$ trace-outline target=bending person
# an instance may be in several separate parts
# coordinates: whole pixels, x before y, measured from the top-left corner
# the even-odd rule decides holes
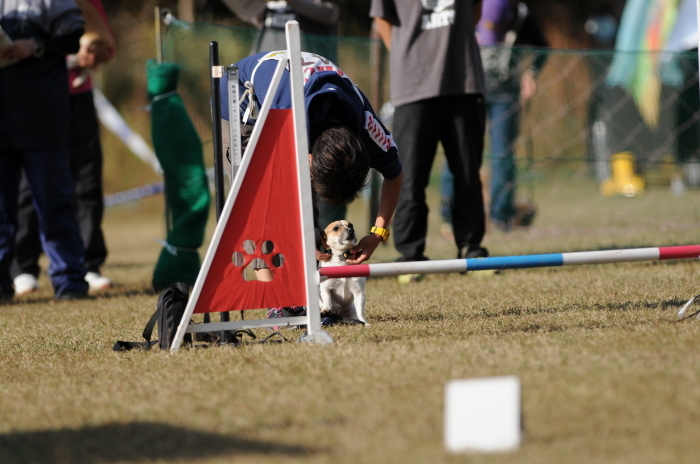
[[[285,23],[294,20],[298,21],[301,34],[301,46],[303,50],[321,55],[329,59],[334,63],[338,63],[337,41],[338,20],[341,7],[341,0],[290,0],[286,1],[267,1],[265,10],[259,19],[258,24],[261,29],[258,35],[252,54],[270,50],[286,49]],[[336,220],[345,219],[347,212],[347,205],[330,205],[322,200],[318,203],[319,215],[319,223],[324,225]]]
[[[314,209],[315,227],[319,229],[316,203],[319,198],[333,205],[346,205],[356,199],[367,186],[370,166],[377,169],[384,177],[379,208],[373,229],[349,252],[355,256],[346,261],[351,264],[359,264],[369,259],[378,245],[388,239],[390,223],[398,202],[403,176],[397,148],[391,135],[379,120],[364,94],[357,88],[350,78],[329,60],[316,54],[303,53],[304,95],[306,108],[311,180],[314,193]],[[239,92],[243,97],[240,104],[241,133],[244,147],[257,118],[257,113],[267,97],[267,90],[279,60],[287,57],[287,51],[278,51],[257,54],[239,61]],[[291,91],[289,81],[289,72],[286,68],[272,105],[273,109],[291,109]],[[228,144],[228,90],[227,79],[221,79],[221,90],[224,151]]]

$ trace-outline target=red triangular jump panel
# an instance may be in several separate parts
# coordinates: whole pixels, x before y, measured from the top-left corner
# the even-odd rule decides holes
[[[301,306],[307,304],[300,205],[294,130],[292,110],[272,110],[268,114],[238,194],[229,216],[221,218],[226,224],[201,290],[194,312],[200,313],[287,306]],[[273,272],[273,282],[245,281],[243,277],[244,270],[254,258],[262,258]],[[246,250],[243,245],[246,240],[254,241],[255,249],[252,253],[250,247]],[[274,244],[273,250],[263,250],[263,244],[266,240]],[[272,258],[279,254],[283,255],[283,264],[278,268],[279,260]],[[234,252],[241,261],[234,263]]]

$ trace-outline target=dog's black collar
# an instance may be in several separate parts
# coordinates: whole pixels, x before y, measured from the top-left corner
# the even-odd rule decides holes
[[[342,261],[344,261],[351,256],[348,252],[346,252],[341,255],[339,255],[339,259]],[[321,247],[322,253],[327,254],[333,255],[332,250]]]
[[[341,261],[346,261],[347,259],[352,257],[352,256],[357,253],[352,254],[348,251],[347,251],[342,254],[338,256]],[[324,254],[331,254],[332,256],[332,250],[321,247],[321,250],[322,248]]]

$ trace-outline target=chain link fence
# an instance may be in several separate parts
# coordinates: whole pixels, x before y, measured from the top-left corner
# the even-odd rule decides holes
[[[698,77],[698,53],[629,52],[621,53],[592,50],[559,50],[492,47],[484,50],[488,85],[487,103],[501,109],[491,114],[491,126],[509,118],[515,121],[515,131],[505,144],[512,152],[516,202],[535,204],[538,212],[532,227],[555,228],[570,227],[585,233],[595,233],[603,228],[641,227],[652,231],[672,228],[693,229],[700,221],[697,205],[700,198],[700,157]],[[250,54],[256,48],[257,30],[174,20],[166,29],[164,37],[164,59],[182,65],[180,90],[203,140],[211,141],[208,43],[216,39],[219,43],[222,64],[231,64]],[[304,36],[303,49],[331,58],[367,94],[376,110],[390,119],[388,57],[379,40],[359,38]],[[487,130],[483,177],[487,191],[493,167],[493,132]],[[437,156],[428,198],[438,202],[443,157]],[[525,75],[535,76],[536,91],[532,97],[525,99],[522,91]],[[439,206],[432,204],[430,210],[438,214]],[[487,202],[494,193],[486,191]]]

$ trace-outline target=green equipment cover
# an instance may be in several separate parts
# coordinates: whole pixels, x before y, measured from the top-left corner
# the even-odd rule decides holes
[[[162,249],[153,274],[153,288],[159,292],[171,284],[178,282],[194,285],[200,269],[200,258],[197,250],[203,243],[210,202],[210,196],[203,158],[202,143],[190,118],[181,97],[176,93],[181,67],[173,63],[158,63],[150,59],[146,64],[148,93],[151,106],[153,146],[164,173],[167,234],[166,243]]]

